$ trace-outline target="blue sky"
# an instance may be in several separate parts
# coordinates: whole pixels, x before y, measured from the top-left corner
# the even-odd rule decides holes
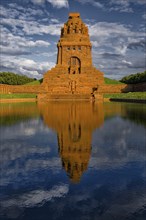
[[[146,44],[145,42],[146,28],[145,24],[146,20],[146,0],[0,0],[1,10],[1,25],[0,38],[1,44],[0,48],[1,64],[1,71],[9,71],[27,75],[32,77],[41,78],[44,72],[55,66],[57,54],[57,49],[56,45],[60,35],[60,28],[62,27],[63,23],[67,21],[69,12],[79,12],[83,21],[88,25],[90,37],[92,44],[92,50],[93,64],[104,73],[107,77],[119,79],[126,75],[133,73],[141,72],[146,69]]]

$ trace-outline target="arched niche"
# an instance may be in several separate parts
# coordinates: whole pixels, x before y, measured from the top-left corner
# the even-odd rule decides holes
[[[79,58],[75,56],[71,56],[73,57],[70,57],[70,59],[68,63],[68,73],[71,74],[80,74],[81,72],[81,62]]]

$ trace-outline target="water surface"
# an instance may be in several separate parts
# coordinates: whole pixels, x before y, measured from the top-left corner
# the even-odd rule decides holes
[[[26,103],[0,104],[1,125],[0,130],[1,137],[0,160],[1,165],[0,190],[1,205],[0,208],[0,219],[45,220],[115,220],[143,220],[146,216],[146,128],[146,105],[142,104],[116,103],[102,103],[58,102],[52,102],[48,103]]]

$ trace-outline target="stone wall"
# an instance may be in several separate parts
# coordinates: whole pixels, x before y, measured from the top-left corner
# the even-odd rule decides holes
[[[131,84],[129,85],[125,84],[113,85],[109,84],[104,84],[98,87],[97,92],[100,93],[115,93],[130,92],[134,92],[146,91],[146,83],[140,83],[138,84]],[[47,90],[49,89],[47,88],[46,88],[42,85],[29,86],[21,85],[9,85],[1,84],[0,87],[0,94],[17,93],[29,93],[40,94],[47,93],[51,95],[51,92]],[[61,94],[63,94],[61,91],[60,89]],[[89,92],[88,95],[90,92],[89,90]],[[58,90],[59,92],[59,89]]]
[[[30,86],[20,85],[9,85],[1,84],[0,87],[0,94],[16,93],[30,93],[30,94],[32,93],[36,94],[45,92],[45,89],[40,85],[31,86],[30,84]]]
[[[100,86],[99,85],[98,92],[101,93],[120,93],[124,92],[122,93],[127,92],[139,92],[146,91],[146,82],[142,83],[134,84],[122,84],[116,85],[108,84],[104,84]]]
[[[146,91],[146,82],[142,83],[134,84],[133,87],[133,91],[139,92],[144,91]]]
[[[99,87],[97,91],[99,93],[118,93],[127,92],[131,92],[133,91],[133,87],[134,86],[125,84],[113,85],[111,84],[107,85],[109,84],[105,84],[100,86]]]

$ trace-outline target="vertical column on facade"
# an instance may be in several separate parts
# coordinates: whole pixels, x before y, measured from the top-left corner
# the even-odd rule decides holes
[[[61,65],[62,63],[62,47],[60,46],[58,46],[58,53],[57,60],[57,64]]]
[[[62,64],[63,51],[62,45],[60,48],[60,64]]]
[[[59,55],[57,56],[59,56],[58,60],[59,60],[58,64],[62,64],[62,48],[63,47],[59,46],[59,53],[58,51]]]
[[[58,46],[58,53],[57,60],[57,64],[61,64],[60,61],[60,46]]]
[[[57,64],[59,64],[59,47],[57,47],[58,49],[57,60]]]

